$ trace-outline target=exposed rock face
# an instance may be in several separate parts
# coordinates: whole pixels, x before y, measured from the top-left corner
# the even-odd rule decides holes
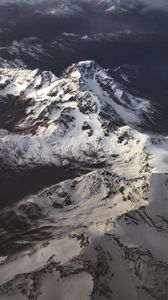
[[[50,72],[31,71],[13,66],[0,69],[0,150],[1,204],[6,207],[0,211],[1,237],[0,257],[0,299],[53,299],[53,295],[58,299],[67,299],[69,294],[73,300],[82,299],[103,300],[107,299],[122,300],[128,299],[137,300],[167,299],[167,279],[168,257],[166,252],[167,246],[167,210],[166,206],[167,192],[167,175],[151,175],[153,171],[164,172],[168,169],[166,165],[168,141],[166,137],[158,135],[156,126],[158,111],[147,99],[140,98],[135,92],[117,82],[108,71],[101,68],[92,60],[73,65],[66,70],[62,77],[58,78]],[[20,195],[15,192],[20,188]],[[151,184],[150,199],[149,188]]]

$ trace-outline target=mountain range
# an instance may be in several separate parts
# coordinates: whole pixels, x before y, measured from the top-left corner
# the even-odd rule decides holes
[[[32,71],[24,68],[7,67],[0,69],[1,121],[0,141],[1,181],[1,208],[0,218],[1,230],[1,265],[0,288],[1,298],[7,296],[12,299],[48,299],[57,286],[58,299],[63,299],[69,286],[74,300],[78,298],[72,287],[85,286],[82,297],[87,300],[90,293],[92,299],[122,299],[127,296],[131,299],[156,299],[155,294],[165,298],[167,294],[166,283],[163,289],[161,278],[166,281],[167,266],[166,253],[166,203],[164,198],[167,191],[167,175],[159,175],[159,172],[166,172],[165,162],[167,155],[168,139],[154,129],[157,123],[158,107],[115,80],[108,70],[103,69],[93,61],[85,61],[73,65],[66,69],[60,78],[49,72],[42,72],[38,69]],[[161,187],[163,195],[161,199],[156,196]],[[121,279],[123,283],[123,291],[118,287]],[[146,238],[151,235],[151,241]],[[160,240],[157,248],[158,236]],[[15,269],[16,264],[21,267]],[[149,189],[151,198],[149,202]],[[137,237],[137,232],[142,232]],[[72,250],[69,254],[69,246]],[[159,186],[155,193],[159,181]]]
[[[109,300],[168,300],[168,257],[167,253],[168,241],[168,174],[167,69],[167,13],[165,1],[160,1],[160,5],[152,5],[152,1],[93,1],[1,1],[0,19],[0,241],[0,300]]]

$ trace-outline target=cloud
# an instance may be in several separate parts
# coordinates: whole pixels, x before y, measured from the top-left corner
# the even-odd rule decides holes
[[[139,2],[148,8],[153,9],[160,9],[162,10],[166,8],[167,10],[168,8],[168,4],[167,0],[156,0],[158,1],[154,0],[138,0]]]
[[[76,2],[76,4],[80,5],[80,3],[84,3],[105,6],[113,7],[116,6],[116,7],[122,5],[130,7],[131,6],[142,5],[144,8],[154,10],[163,10],[168,9],[168,1],[166,0],[61,0],[63,1],[59,0],[0,0],[0,4],[13,3],[24,4],[24,3],[33,5],[34,4],[41,4],[45,3],[50,5],[52,3],[56,5],[59,4],[64,4],[64,2],[67,6],[68,4]]]
[[[15,29],[19,38],[25,35],[28,36],[34,35],[41,36],[43,30],[46,34],[46,36],[60,34],[64,32],[69,32],[77,34],[88,34],[125,31],[128,32],[144,32],[167,31],[168,20],[167,16],[168,10],[168,0],[85,0],[0,0],[0,4],[4,4],[5,9],[0,8],[0,23],[5,27],[8,25]],[[154,17],[152,18],[148,18],[148,12],[152,12]],[[10,4],[18,3],[18,5],[10,6]],[[162,14],[158,13],[157,11],[165,12]],[[7,2],[10,9],[6,8]]]

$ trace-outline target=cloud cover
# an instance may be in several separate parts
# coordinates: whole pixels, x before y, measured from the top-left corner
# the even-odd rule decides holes
[[[166,0],[76,0],[76,4],[77,3],[84,2],[89,3],[94,2],[99,4],[116,5],[126,5],[124,6],[131,5],[141,5],[145,6],[149,8],[159,9],[163,9],[168,8],[168,1]],[[57,0],[0,0],[0,4],[11,3],[19,3],[38,4],[46,2],[49,3],[54,2],[52,3],[71,2],[75,2],[74,0],[63,0],[65,1]]]
[[[79,7],[84,4],[88,4],[94,5],[95,9],[99,7],[103,10],[103,9],[107,9],[114,12],[116,8],[117,9],[121,7],[127,8],[133,8],[138,6],[139,10],[146,11],[157,11],[168,12],[168,1],[166,0],[0,0],[0,5],[14,4],[23,5],[25,4],[30,5],[38,5],[40,9],[50,5],[52,4],[56,6],[59,5],[66,5],[68,6],[75,3],[78,7]]]

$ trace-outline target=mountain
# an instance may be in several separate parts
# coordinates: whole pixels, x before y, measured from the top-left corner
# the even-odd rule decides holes
[[[1,60],[0,79],[0,167],[1,188],[0,235],[1,240],[0,259],[0,299],[38,299],[43,300],[56,298],[64,299],[70,296],[73,300],[82,299],[113,299],[122,300],[127,299],[138,300],[167,299],[167,273],[168,269],[167,248],[167,174],[167,157],[168,141],[166,136],[158,132],[159,120],[159,106],[144,98],[135,90],[125,84],[125,76],[122,82],[121,77],[125,69],[114,72],[104,69],[93,61],[83,61],[68,67],[59,78],[49,71],[31,70],[24,67],[16,67],[13,63]]]
[[[95,152],[95,161],[98,162],[97,149],[99,149],[100,161],[104,161],[103,154],[110,140],[109,136],[113,135],[113,131],[118,130],[118,128],[126,126],[132,130],[136,129],[140,131],[153,131],[157,116],[154,105],[148,100],[140,98],[136,93],[125,88],[120,84],[114,80],[108,72],[100,67],[93,61],[86,61],[69,67],[60,78],[49,72],[42,72],[37,69],[33,71],[25,69],[9,68],[2,68],[0,72],[1,110],[1,120],[0,125],[2,129],[1,161],[5,153],[5,160],[7,165],[7,154],[5,148],[11,146],[10,153],[9,166],[17,167],[17,171],[25,166],[49,164],[50,163],[62,165],[62,159],[76,161],[93,164]],[[8,138],[4,138],[4,130],[8,130],[9,141],[13,140],[14,145],[8,143]],[[34,145],[33,151],[29,143]],[[19,153],[19,165],[18,162],[18,151]],[[63,144],[67,146],[62,148]]]
[[[45,39],[46,33],[40,38],[34,36],[13,40],[13,36],[10,36],[11,32],[5,31],[2,40],[4,39],[4,43],[0,48],[0,66],[4,67],[2,62],[6,61],[7,65],[15,66],[31,69],[38,68],[42,71],[49,70],[57,76],[60,76],[66,68],[72,64],[80,61],[93,59],[103,67],[107,69],[113,69],[112,77],[117,77],[117,81],[119,81],[123,84],[123,75],[125,79],[132,74],[131,80],[125,80],[124,84],[130,88],[136,90],[145,98],[149,99],[156,104],[163,105],[163,110],[161,119],[166,121],[165,108],[167,105],[167,98],[168,94],[167,85],[167,78],[168,74],[167,70],[168,62],[167,63],[168,40],[167,36],[160,34],[141,34],[125,32],[117,33],[102,33],[90,35],[80,35],[72,33],[63,33],[54,37],[50,42]],[[168,124],[163,124],[161,131],[164,131]]]
[[[168,133],[167,104],[168,52],[168,7],[166,1],[141,0],[0,0],[0,251],[0,300],[7,300],[132,300],[168,300],[168,257],[167,253],[168,229],[167,207],[168,193]]]

